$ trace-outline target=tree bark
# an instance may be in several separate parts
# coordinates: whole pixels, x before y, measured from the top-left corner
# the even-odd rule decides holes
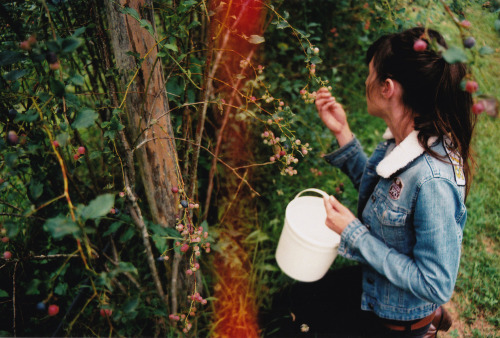
[[[117,67],[122,71],[120,79],[123,88],[127,88],[125,109],[128,118],[127,133],[132,149],[145,140],[151,140],[135,150],[139,163],[139,168],[145,193],[150,210],[153,222],[170,227],[174,226],[177,202],[174,196],[171,192],[171,188],[178,185],[176,173],[176,153],[173,130],[171,125],[168,100],[161,62],[157,61],[157,50],[155,38],[131,16],[120,12],[118,4],[112,1],[107,1],[107,8],[111,41],[114,56]],[[120,0],[119,4],[136,10],[142,18],[147,18],[155,29],[152,11],[153,5],[151,0]],[[130,72],[134,72],[139,66],[136,59],[132,55],[125,54],[130,51],[137,53],[144,59],[133,82]]]

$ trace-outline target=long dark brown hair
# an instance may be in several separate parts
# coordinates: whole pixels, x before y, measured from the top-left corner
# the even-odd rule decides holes
[[[426,152],[435,157],[440,158],[428,145],[429,138],[435,136],[442,138],[447,135],[452,142],[453,150],[459,153],[463,160],[463,167],[467,183],[466,193],[468,193],[472,179],[472,170],[474,162],[470,145],[476,117],[471,110],[473,102],[471,94],[462,89],[461,84],[468,71],[465,64],[459,63],[450,64],[445,61],[436,47],[441,46],[447,49],[447,45],[441,34],[434,30],[417,27],[402,32],[383,36],[371,45],[367,51],[366,60],[368,65],[372,59],[374,69],[377,75],[377,80],[382,83],[387,79],[392,79],[400,83],[403,89],[402,100],[403,105],[409,110],[414,122],[414,129],[419,131],[419,142]],[[427,48],[423,51],[415,51],[413,47],[417,39],[421,39],[427,42]]]

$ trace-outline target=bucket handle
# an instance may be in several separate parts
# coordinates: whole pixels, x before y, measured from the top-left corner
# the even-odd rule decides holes
[[[308,188],[310,189],[306,189],[298,193],[295,197],[296,198],[298,198],[302,193],[310,191],[315,192],[323,196],[328,198],[330,196],[327,193],[319,189],[313,188]]]

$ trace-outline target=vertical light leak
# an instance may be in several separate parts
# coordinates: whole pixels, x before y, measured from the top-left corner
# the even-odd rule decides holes
[[[214,51],[212,67],[214,96],[223,98],[222,110],[214,114],[214,119],[217,125],[217,142],[215,148],[216,156],[220,155],[233,167],[248,163],[252,157],[247,122],[235,120],[234,116],[238,111],[232,106],[241,107],[247,104],[249,95],[244,87],[247,80],[256,78],[255,61],[259,46],[258,42],[263,32],[263,23],[265,8],[261,1],[253,0],[212,0],[209,6],[214,15],[210,17],[211,22],[210,37],[214,44]],[[214,290],[215,315],[213,332],[216,337],[259,337],[258,310],[251,275],[251,262],[245,249],[240,243],[252,229],[252,221],[248,215],[248,206],[252,204],[248,190],[239,189],[241,182],[233,178],[231,172],[219,177],[220,186],[218,192],[222,202],[218,202],[219,207],[226,208],[221,226],[221,235],[218,242],[223,249],[224,254],[216,254],[214,267],[217,279]],[[210,174],[213,179],[214,169]]]

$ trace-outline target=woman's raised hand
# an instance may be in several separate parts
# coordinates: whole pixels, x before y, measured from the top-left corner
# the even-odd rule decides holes
[[[331,130],[334,135],[335,135],[340,146],[342,146],[350,141],[353,137],[348,124],[345,112],[341,104],[338,103],[328,90],[327,88],[323,87],[317,91],[315,103],[320,117],[327,128]]]

